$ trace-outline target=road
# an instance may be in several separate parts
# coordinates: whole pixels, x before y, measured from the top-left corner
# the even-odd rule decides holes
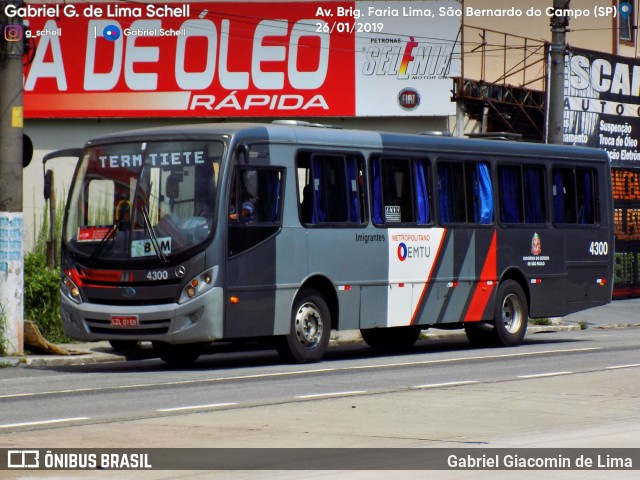
[[[310,365],[283,365],[271,351],[227,353],[202,357],[190,370],[171,370],[157,359],[48,369],[9,368],[0,370],[0,447],[48,448],[59,447],[397,447],[401,448],[490,446],[557,447],[640,447],[640,328],[630,328],[529,335],[521,347],[505,349],[472,349],[463,337],[420,341],[410,353],[383,356],[362,345],[333,348],[323,363]],[[148,478],[197,478],[187,474],[183,476],[157,476]],[[562,472],[580,474],[579,478],[589,478],[590,472]],[[615,472],[619,479],[633,472]]]

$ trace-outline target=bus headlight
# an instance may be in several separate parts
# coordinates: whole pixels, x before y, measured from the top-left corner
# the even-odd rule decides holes
[[[193,278],[184,288],[182,292],[178,303],[182,304],[200,295],[213,288],[214,282],[217,272],[218,267],[215,266]]]
[[[61,281],[61,290],[64,295],[73,302],[78,304],[82,302],[82,298],[79,289],[75,283],[71,280],[69,276],[63,274]]]

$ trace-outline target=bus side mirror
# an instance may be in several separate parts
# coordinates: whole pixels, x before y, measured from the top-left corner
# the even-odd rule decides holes
[[[49,200],[51,196],[51,192],[53,180],[53,171],[48,169],[45,173],[44,180],[44,190],[43,192],[45,201]]]
[[[78,148],[71,148],[51,152],[45,155],[44,155],[42,163],[44,182],[44,194],[45,200],[48,200],[51,196],[53,185],[53,170],[45,170],[46,162],[54,158],[69,157],[74,157],[78,160],[82,153],[82,149]]]
[[[33,155],[33,144],[29,136],[25,134],[23,136],[23,168],[26,168],[30,163],[32,159]]]

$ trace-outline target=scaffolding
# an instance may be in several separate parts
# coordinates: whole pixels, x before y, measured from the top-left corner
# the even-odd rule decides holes
[[[547,74],[546,63],[548,44],[543,41],[484,28],[463,26],[463,51],[461,76],[454,79],[453,99],[462,107],[468,118],[477,122],[474,130],[482,133],[497,132],[508,132],[521,135],[524,140],[542,142],[544,138],[545,107]]]

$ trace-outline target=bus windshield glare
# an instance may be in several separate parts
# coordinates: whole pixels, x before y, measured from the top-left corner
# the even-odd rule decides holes
[[[132,261],[151,259],[164,261],[205,241],[212,232],[219,169],[224,147],[221,141],[154,141],[90,146],[85,150],[76,174],[70,198],[64,231],[64,241],[72,251],[89,256],[95,260]]]

